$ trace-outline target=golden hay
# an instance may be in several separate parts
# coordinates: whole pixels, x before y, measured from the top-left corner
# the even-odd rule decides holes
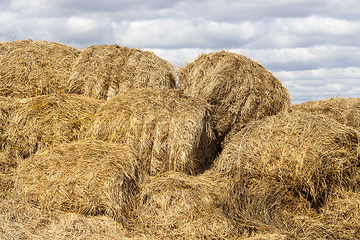
[[[4,150],[7,142],[4,136],[5,132],[8,127],[9,123],[9,119],[12,113],[13,112],[21,106],[21,104],[25,103],[29,100],[27,99],[19,99],[7,97],[0,97],[0,150]]]
[[[160,176],[151,177],[149,182],[143,183],[139,197],[139,204],[135,211],[137,217],[133,226],[134,232],[146,234],[148,236],[158,239],[229,239],[238,236],[237,231],[221,210],[219,203],[219,196],[222,190],[221,179],[208,178],[206,175],[193,176],[182,173],[172,172],[168,172]]]
[[[84,216],[79,214],[62,212],[61,211],[45,212],[22,203],[17,202],[13,199],[8,199],[4,200],[0,199],[0,239],[18,239],[45,240],[49,239],[56,240],[61,240],[100,239],[107,240],[112,239],[117,240],[134,239],[150,239],[148,238],[127,238],[127,231],[117,222],[113,219],[105,216]]]
[[[98,100],[92,99],[77,95],[55,94],[40,96],[28,100],[19,107],[13,111],[10,117],[8,126],[5,132],[4,136],[6,140],[6,148],[11,152],[15,152],[18,157],[22,158],[26,158],[33,154],[37,151],[52,146],[66,142],[74,141],[83,138],[92,125],[93,118],[97,110],[103,102]]]
[[[287,188],[308,199],[315,207],[319,207],[326,199],[328,194],[337,189],[349,189],[356,186],[359,162],[357,148],[359,140],[356,131],[323,115],[318,115],[299,113],[286,114],[284,113],[258,121],[254,121],[233,137],[224,147],[223,151],[216,161],[214,169],[224,175],[229,176],[249,177],[259,179],[265,179],[280,183]]]
[[[186,96],[180,90],[157,90],[147,88],[121,93],[109,100],[98,110],[95,121],[92,128],[89,133],[89,137],[100,140],[120,143],[124,143],[133,147],[137,152],[141,167],[145,173],[152,175],[169,170],[185,172],[191,174],[199,173],[209,166],[215,158],[218,152],[218,146],[212,128],[212,121],[208,104],[203,100]]]
[[[359,139],[355,130],[323,115],[295,113],[283,113],[250,123],[227,142],[222,152],[216,160],[212,170],[224,177],[231,179],[223,198],[224,208],[230,218],[234,220],[239,227],[263,232],[267,229],[291,238],[302,239],[325,239],[337,236],[345,236],[355,231],[358,225],[348,223],[346,229],[341,230],[341,224],[330,223],[320,220],[323,218],[322,211],[331,200],[331,196],[340,191],[359,192],[359,159],[357,148]]]
[[[22,201],[44,210],[61,210],[67,212],[71,212],[88,215],[104,215],[112,217],[123,224],[130,215],[135,196],[138,190],[138,177],[137,162],[132,151],[129,147],[123,146],[116,144],[99,141],[81,141],[79,142],[68,143],[38,153],[20,163],[14,175],[14,190]]]
[[[77,57],[80,53],[80,50],[55,42],[25,40],[10,42],[0,42],[0,96],[23,98],[32,97],[59,92],[65,89],[67,81],[71,74],[73,65]]]
[[[349,191],[338,191],[332,194],[322,208],[319,209],[318,214],[314,214],[310,216],[302,215],[291,215],[287,217],[289,220],[289,226],[291,226],[291,230],[297,238],[295,239],[305,239],[303,240],[312,239],[344,239],[355,240],[360,239],[360,197],[359,192]]]
[[[354,128],[358,131],[360,131],[360,98],[354,98],[332,97],[334,98],[320,100],[316,101],[308,101],[300,104],[292,105],[291,108],[292,111],[299,111],[309,113],[309,112],[317,114],[324,114],[329,117],[337,121],[346,125]]]
[[[262,66],[244,56],[229,52],[222,51],[213,53],[205,54],[200,55],[194,62],[189,63],[184,67],[180,68],[179,73],[180,89],[184,90],[184,93],[189,95],[203,98],[209,102],[214,108],[214,119],[217,132],[222,140],[230,130],[235,133],[251,120],[256,119],[260,119],[266,116],[274,115],[289,108],[290,104],[290,95],[286,88],[282,86],[281,82]]]
[[[122,47],[115,45],[102,45],[98,46],[92,46],[84,49],[75,63],[73,72],[68,84],[68,89],[69,93],[83,94],[86,96],[98,99],[109,99],[118,93],[140,88],[149,87],[159,89],[170,89],[175,87],[175,77],[174,66],[168,62],[156,56],[154,53],[133,48]]]

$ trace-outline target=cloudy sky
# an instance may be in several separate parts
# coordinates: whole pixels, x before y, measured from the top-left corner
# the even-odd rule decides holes
[[[276,76],[290,92],[294,103],[340,96],[345,97],[360,97],[360,1],[356,0],[200,0],[193,1],[157,0],[29,0],[0,0],[0,41],[7,41],[27,39],[54,41],[82,49],[92,45],[112,44],[149,50],[178,66],[182,66],[204,52],[226,50],[244,55],[261,64]]]

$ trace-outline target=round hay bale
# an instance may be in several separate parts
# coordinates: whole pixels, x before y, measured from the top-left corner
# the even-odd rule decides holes
[[[221,179],[208,178],[206,175],[193,176],[182,173],[168,172],[160,176],[151,177],[149,182],[143,183],[139,197],[139,204],[135,211],[137,218],[134,224],[135,232],[142,233],[158,239],[227,239],[236,236],[237,231],[221,210],[219,203],[220,194],[222,190],[219,183]]]
[[[82,51],[74,66],[73,74],[69,80],[69,84],[68,89],[69,93],[82,94],[86,96],[98,99],[109,99],[118,93],[140,88],[149,87],[159,89],[170,89],[175,87],[175,77],[174,66],[168,62],[156,56],[154,53],[133,48],[122,47],[115,45],[102,45],[98,46],[92,46],[87,48]]]
[[[20,163],[15,173],[14,180],[15,180],[14,187],[20,200],[40,209],[51,211],[59,210],[87,215],[104,215],[112,217],[121,223],[125,223],[127,218],[130,217],[133,203],[138,190],[138,176],[137,161],[132,151],[129,147],[111,143],[99,141],[78,141],[80,142],[67,143],[38,153]]]
[[[354,128],[358,131],[360,131],[360,98],[353,98],[333,97],[333,98],[314,101],[308,101],[300,104],[292,105],[291,108],[292,111],[299,111],[307,113],[323,114],[341,123]]]
[[[53,42],[25,40],[20,41],[6,42],[0,42],[0,96],[10,97],[25,98],[54,93],[62,91],[66,88],[66,84],[71,74],[73,65],[77,57],[81,51],[77,49],[59,43]]]
[[[270,182],[277,182],[296,195],[302,196],[310,202],[313,208],[317,209],[322,206],[330,193],[339,189],[353,189],[359,184],[358,173],[359,159],[357,149],[359,139],[356,131],[323,115],[306,114],[302,113],[284,113],[251,123],[230,139],[215,162],[214,171],[218,172],[225,176],[239,178],[264,179]]]
[[[235,133],[243,127],[251,120],[260,119],[266,116],[274,115],[289,108],[290,104],[290,94],[277,78],[275,77],[261,65],[241,55],[229,52],[222,51],[208,54],[202,54],[193,62],[188,63],[185,67],[180,68],[179,75],[180,88],[188,95],[202,98],[209,102],[214,108],[214,120],[219,139],[223,139],[229,131]]]
[[[170,170],[185,172],[191,174],[196,174],[202,171],[212,163],[218,153],[218,146],[213,129],[209,106],[204,100],[186,96],[180,90],[158,90],[147,88],[121,93],[109,100],[98,110],[94,124],[89,133],[89,138],[94,138],[100,140],[127,144],[135,149],[138,155],[141,167],[145,173],[152,175]]]
[[[97,110],[103,102],[99,100],[92,99],[77,95],[57,94],[49,94],[51,95],[40,96],[29,99],[14,110],[9,119],[9,123],[4,135],[6,141],[6,149],[14,153],[21,158],[26,158],[40,150],[44,149],[51,146],[84,138],[85,135],[92,125],[93,118]]]

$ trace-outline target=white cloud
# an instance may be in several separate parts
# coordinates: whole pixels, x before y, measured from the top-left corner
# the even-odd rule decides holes
[[[97,27],[99,26],[98,22],[95,20],[78,17],[72,17],[67,20],[67,24],[68,24],[70,30],[77,33],[89,32],[93,30]]]

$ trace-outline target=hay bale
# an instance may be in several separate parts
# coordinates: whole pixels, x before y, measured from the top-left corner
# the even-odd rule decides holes
[[[87,48],[82,51],[74,66],[73,72],[68,84],[68,89],[69,93],[82,94],[86,96],[98,99],[109,99],[118,93],[140,88],[149,87],[159,89],[170,89],[175,87],[175,76],[174,67],[168,62],[156,56],[154,53],[133,48],[122,47],[115,45],[101,45],[99,46],[92,46]]]
[[[77,57],[81,51],[77,49],[59,43],[53,42],[25,40],[20,41],[6,42],[0,42],[0,96],[23,98],[32,97],[59,92],[65,89],[67,81],[71,74],[73,65]]]
[[[121,223],[125,222],[130,216],[135,196],[138,191],[138,172],[135,158],[132,150],[128,147],[100,141],[78,141],[80,142],[67,143],[38,153],[20,163],[19,164],[14,177],[15,181],[14,188],[22,202],[26,202],[32,206],[48,211],[59,210],[87,215],[104,215],[112,217]]]
[[[9,119],[9,123],[4,135],[6,141],[6,149],[11,152],[15,152],[18,157],[22,158],[26,158],[40,150],[66,142],[69,142],[84,138],[85,135],[92,125],[93,118],[97,110],[103,102],[98,100],[92,99],[77,95],[55,94],[40,96],[28,100],[19,107],[13,111]]]
[[[212,128],[212,122],[209,105],[203,100],[186,96],[181,91],[175,90],[156,90],[147,88],[121,93],[109,100],[98,110],[94,124],[89,133],[89,138],[94,138],[100,140],[126,144],[133,147],[137,152],[141,167],[145,173],[152,175],[169,170],[185,172],[191,174],[199,173],[209,166],[215,158],[218,152],[218,146]]]
[[[250,123],[226,143],[222,152],[216,160],[212,170],[224,177],[228,178],[230,183],[226,189],[223,200],[225,211],[228,217],[234,221],[237,226],[257,232],[272,232],[287,236],[291,239],[328,239],[323,236],[338,239],[354,233],[357,225],[348,225],[324,220],[323,210],[331,200],[333,194],[339,191],[359,191],[359,159],[357,150],[358,142],[358,136],[355,130],[323,115],[307,114],[300,112],[292,113],[283,113]],[[346,226],[346,230],[341,230]]]
[[[168,172],[160,176],[151,177],[149,182],[143,183],[139,197],[139,204],[135,211],[137,217],[134,226],[134,231],[158,239],[228,239],[237,236],[237,231],[221,210],[219,203],[221,188],[221,179],[210,178],[206,175],[193,176],[182,173]]]
[[[302,196],[310,202],[313,208],[317,209],[325,202],[329,194],[340,189],[354,189],[358,184],[358,171],[359,161],[357,149],[359,139],[356,131],[323,115],[318,115],[299,113],[286,114],[284,113],[251,123],[232,138],[225,146],[221,154],[215,162],[214,171],[218,172],[225,176],[238,178],[264,179],[270,182],[277,182],[296,195]]]
[[[358,131],[360,131],[360,98],[353,98],[333,97],[333,98],[314,101],[308,101],[300,104],[292,105],[291,108],[292,111],[299,111],[307,113],[323,114],[341,123],[354,128]]]
[[[180,68],[179,73],[180,88],[187,94],[191,96],[200,97],[208,101],[214,108],[214,120],[219,139],[223,139],[230,130],[235,133],[247,124],[250,120],[259,119],[276,114],[279,112],[287,110],[290,105],[290,95],[286,88],[282,86],[281,82],[262,66],[255,62],[244,56],[229,52],[222,51],[208,54],[202,54],[193,62],[188,63],[185,67]]]

